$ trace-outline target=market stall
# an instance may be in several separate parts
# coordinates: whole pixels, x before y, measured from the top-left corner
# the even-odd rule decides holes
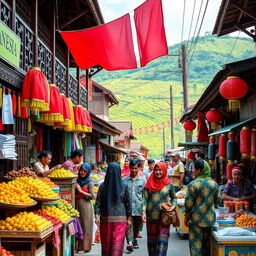
[[[230,207],[219,207],[219,210],[216,211],[217,221],[214,227],[211,232],[211,256],[227,256],[250,255],[255,255],[256,251],[256,216],[247,210],[246,206],[244,209],[237,209],[229,205],[227,201],[224,203]]]
[[[8,172],[5,177],[7,181],[0,183],[0,207],[1,211],[0,222],[0,243],[1,249],[7,250],[14,255],[46,255],[57,256],[61,255],[70,256],[74,255],[74,236],[76,232],[76,226],[79,225],[79,212],[75,210],[67,200],[60,199],[59,186],[48,178],[39,178],[27,168],[20,169],[22,170]],[[73,180],[74,176],[71,172],[61,176],[64,181]],[[76,219],[76,225],[73,224]],[[57,176],[55,172],[54,176]]]

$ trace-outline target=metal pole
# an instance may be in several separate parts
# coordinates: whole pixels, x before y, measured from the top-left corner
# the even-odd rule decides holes
[[[165,147],[166,149],[165,142],[165,128],[163,125],[163,157],[165,157]]]
[[[184,43],[182,46],[182,75],[183,87],[184,95],[183,93],[184,103],[184,109],[185,111],[188,105],[189,105],[188,94],[188,89],[187,72],[187,51],[186,46]]]
[[[187,59],[187,51],[186,46],[184,43],[182,46],[182,73],[183,91],[184,107],[184,111],[185,113],[187,106],[188,108],[189,103],[188,96],[188,76]],[[192,140],[192,136],[187,134],[187,132],[185,132],[186,143],[187,142],[191,142]]]
[[[172,86],[170,86],[170,127],[171,143],[171,148],[174,148],[174,122],[173,107],[173,99]]]

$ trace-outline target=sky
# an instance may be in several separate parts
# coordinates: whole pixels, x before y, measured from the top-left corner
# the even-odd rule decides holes
[[[199,24],[200,24],[207,0],[162,0],[166,33],[168,45],[173,45],[173,44],[181,42],[182,29],[182,25],[184,1],[186,2],[184,25],[183,40],[187,40],[189,36],[190,24],[191,24],[193,8],[195,3],[194,19],[193,19],[190,38],[193,36],[196,22],[198,15],[201,3],[203,1],[202,9],[201,14],[199,17]],[[146,0],[98,0],[105,22],[111,21],[125,14],[133,11],[137,7]],[[211,32],[213,30],[221,2],[221,0],[209,0],[207,9],[200,35],[204,35],[206,31],[207,32]]]

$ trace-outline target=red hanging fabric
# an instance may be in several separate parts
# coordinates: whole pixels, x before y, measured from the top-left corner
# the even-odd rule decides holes
[[[120,18],[106,24],[93,28],[79,31],[61,32],[61,36],[67,45],[76,63],[81,69],[85,70],[99,64],[105,69],[110,71],[113,70],[130,69],[137,68],[136,58],[134,52],[134,48],[133,44],[130,17],[128,13]]]
[[[164,25],[162,6],[162,0],[149,0],[144,3],[134,10],[134,18],[136,29],[140,56],[141,66],[145,66],[149,62],[158,57],[168,54],[168,49]]]
[[[35,145],[38,152],[42,152],[43,148],[43,131],[42,127],[37,127],[36,130]]]
[[[17,103],[17,98],[15,94],[12,94],[12,112],[14,116],[16,115]]]
[[[209,132],[202,113],[200,112],[198,112],[198,131],[197,138],[198,136],[197,140],[199,143],[204,142],[208,142],[208,134]]]

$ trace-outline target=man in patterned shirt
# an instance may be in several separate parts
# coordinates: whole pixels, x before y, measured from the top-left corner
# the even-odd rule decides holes
[[[128,190],[129,190],[132,212],[132,225],[127,227],[126,237],[127,241],[127,250],[131,252],[135,249],[139,248],[137,241],[138,233],[139,233],[142,222],[141,217],[142,197],[144,186],[146,182],[145,179],[139,176],[139,169],[140,161],[138,160],[133,160],[135,159],[131,160],[129,164],[130,172],[130,176],[127,177],[123,179],[123,182],[128,186]]]

